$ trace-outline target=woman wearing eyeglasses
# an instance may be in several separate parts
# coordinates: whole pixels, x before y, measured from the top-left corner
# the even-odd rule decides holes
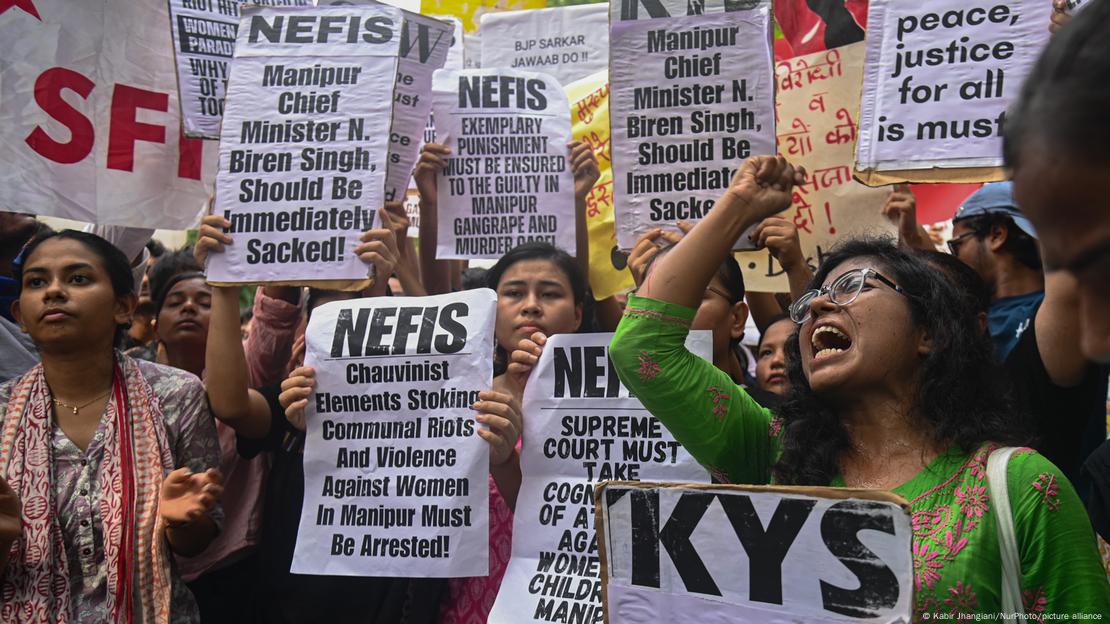
[[[637,295],[631,296],[609,353],[625,386],[717,477],[738,483],[840,486],[894,491],[910,502],[913,514],[913,555],[916,616],[938,613],[997,613],[1003,610],[1001,556],[985,467],[993,449],[1015,443],[1015,418],[1002,400],[989,345],[957,290],[919,258],[883,241],[849,241],[825,259],[808,290],[789,311],[798,328],[787,344],[791,392],[774,417],[713,365],[690,354],[683,346],[694,311],[717,266],[745,229],[789,206],[792,186],[804,182],[804,174],[779,157],[754,157],[744,162],[715,208],[651,272]],[[1049,461],[1024,448],[1005,464],[1020,561],[1020,589],[1027,613],[1110,613],[1110,590],[1095,549],[1093,533],[1071,485]]]

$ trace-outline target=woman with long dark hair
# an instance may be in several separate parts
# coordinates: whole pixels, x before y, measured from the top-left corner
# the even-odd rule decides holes
[[[623,382],[690,452],[719,477],[734,482],[855,487],[893,491],[911,502],[914,529],[913,552],[916,613],[997,613],[1003,610],[1001,554],[996,529],[996,506],[989,496],[985,465],[995,448],[1016,443],[1015,419],[1001,399],[990,347],[964,297],[920,257],[882,241],[850,241],[826,258],[807,291],[790,308],[798,329],[787,344],[791,392],[774,417],[721,371],[687,351],[684,344],[694,310],[721,259],[748,226],[789,206],[792,186],[804,182],[804,174],[779,157],[754,157],[744,162],[714,210],[649,274],[638,296],[632,296],[609,352]],[[1006,470],[1020,561],[1020,587],[1028,613],[1110,613],[1110,591],[1098,560],[1091,529],[1073,489],[1057,468],[1032,450],[1023,449],[1012,455]]]
[[[168,552],[192,556],[203,550],[217,533],[218,508],[213,509],[222,492],[217,441],[201,382],[190,373],[130,358],[117,350],[136,302],[131,268],[124,254],[96,235],[67,231],[33,239],[14,271],[20,293],[11,310],[41,354],[41,363],[22,376],[0,386],[0,597],[0,620],[28,622],[198,622],[196,606],[173,566]]]

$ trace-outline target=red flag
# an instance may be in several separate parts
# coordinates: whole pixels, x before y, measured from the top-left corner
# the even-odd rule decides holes
[[[775,0],[775,17],[794,55],[803,55],[853,43],[863,40],[867,17],[868,0]]]

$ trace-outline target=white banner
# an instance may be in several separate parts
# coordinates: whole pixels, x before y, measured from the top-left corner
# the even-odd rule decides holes
[[[231,0],[169,0],[171,30],[185,134],[191,137],[218,139],[223,112],[229,63],[233,55],[241,1]],[[311,6],[314,0],[250,0],[251,4],[274,6]]]
[[[775,111],[769,0],[722,4],[720,0],[712,0],[704,5],[650,0],[610,0],[611,91],[610,96],[611,142],[617,240],[619,248],[630,249],[641,234],[655,227],[673,227],[678,220],[696,222],[703,218],[727,187],[739,163],[750,155],[775,154]],[[706,14],[687,14],[698,9]]]
[[[400,10],[384,4],[346,7],[284,8],[243,7],[220,141],[220,171],[217,179],[215,210],[230,220],[235,244],[210,259],[208,278],[215,282],[251,282],[364,279],[369,269],[353,252],[362,231],[374,227],[378,209],[382,207],[390,121],[402,19]]]
[[[872,0],[869,6],[864,77],[855,168],[862,170],[892,170],[1002,166],[1001,133],[1007,106],[1018,93],[1025,77],[1049,37],[1048,27],[1052,4],[1041,0],[1017,0],[1005,3],[981,0],[936,0],[924,4]]]
[[[433,103],[438,139],[452,151],[444,173],[438,177],[438,234],[437,259],[496,259],[523,242],[544,241],[571,252],[575,249],[574,183],[566,145],[571,139],[570,111],[566,94],[555,79],[542,73],[482,69],[457,71],[437,71],[434,77]]]
[[[600,486],[597,501],[605,564],[607,620],[608,624],[645,624],[686,621],[696,612],[698,620],[718,624],[816,624],[866,621],[878,624],[908,624],[911,620],[913,581],[909,504],[893,494],[829,488],[734,486],[696,486],[616,483]]]
[[[512,556],[488,622],[497,623],[569,621],[600,622],[602,611],[600,567],[594,524],[593,487],[602,480],[647,480],[709,483],[709,475],[620,382],[607,356],[612,333],[552,335],[529,379],[523,399],[524,427],[521,460],[522,481],[514,518]],[[711,355],[711,332],[692,332],[688,345],[693,352],[708,359]]]
[[[62,0],[22,0],[0,4],[0,179],[5,209],[109,225],[178,229],[195,226],[209,194],[215,170],[215,146],[182,137],[166,0],[112,0],[97,2],[74,2]]]
[[[430,297],[390,297],[337,301],[315,309],[306,332],[306,365],[315,367],[317,384],[307,409],[307,434],[304,456],[304,502],[291,572],[302,574],[421,577],[451,577],[487,575],[489,446],[477,433],[472,406],[481,390],[491,388],[495,295],[491,290],[481,289]]]
[[[608,32],[609,19],[607,6],[602,3],[528,10],[485,13],[481,18],[482,66],[486,68],[508,68],[549,73],[565,85],[588,76],[598,71],[607,70],[609,65]]]

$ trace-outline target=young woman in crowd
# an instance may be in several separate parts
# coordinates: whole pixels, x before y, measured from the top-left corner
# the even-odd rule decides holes
[[[849,242],[825,259],[807,291],[790,309],[799,331],[787,343],[791,395],[774,416],[756,403],[723,372],[687,352],[683,343],[705,287],[737,237],[750,225],[789,206],[792,186],[804,182],[804,174],[779,157],[753,157],[744,162],[714,210],[661,261],[629,303],[609,353],[624,383],[691,453],[719,477],[735,482],[841,486],[890,490],[910,500],[914,522],[913,552],[916,613],[996,613],[1002,610],[1000,549],[996,531],[995,505],[988,494],[985,466],[994,448],[1015,442],[1012,416],[1002,400],[990,345],[964,298],[920,257],[885,242]],[[1020,558],[1022,596],[1028,613],[1110,613],[1110,589],[1095,550],[1092,531],[1074,491],[1055,466],[1031,450],[1015,453],[1007,465],[1008,484]],[[533,364],[538,348],[514,352],[513,360],[524,367]]]
[[[14,273],[21,292],[12,307],[13,316],[34,341],[42,361],[22,376],[0,386],[0,418],[3,428],[0,452],[0,620],[30,622],[199,621],[195,603],[178,576],[169,554],[194,555],[203,550],[217,533],[221,490],[216,436],[200,380],[187,372],[130,358],[116,351],[136,303],[129,260],[108,242],[94,235],[65,230],[32,240]]]
[[[756,350],[756,378],[759,389],[781,396],[787,394],[790,384],[787,376],[786,355],[786,342],[794,332],[795,324],[788,315],[780,315],[772,319],[770,323],[761,334]]]

